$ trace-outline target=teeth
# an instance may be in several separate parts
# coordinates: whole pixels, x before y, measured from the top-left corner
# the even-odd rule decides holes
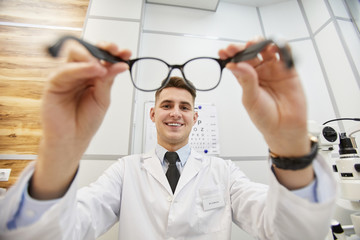
[[[177,123],[169,123],[166,125],[173,126],[181,126],[181,124]]]

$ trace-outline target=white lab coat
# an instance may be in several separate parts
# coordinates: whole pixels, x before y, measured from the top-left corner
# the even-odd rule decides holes
[[[232,222],[259,239],[284,240],[296,239],[307,240],[323,240],[328,231],[335,199],[335,191],[336,185],[332,177],[332,172],[322,159],[313,163],[323,169],[323,176],[318,176],[318,188],[330,188],[325,194],[317,192],[322,203],[311,203],[304,199],[298,197],[280,185],[271,173],[270,187],[252,182],[231,162],[219,158],[204,156],[192,151],[179,180],[175,193],[173,195],[159,160],[154,151],[141,155],[134,155],[122,158],[112,166],[94,183],[77,191],[75,180],[64,197],[44,214],[39,221],[30,226],[12,231],[6,231],[6,222],[15,214],[22,189],[32,174],[33,166],[27,169],[19,182],[11,189],[0,203],[1,214],[0,227],[0,239],[84,239],[88,240],[93,239],[107,231],[119,219],[119,239],[124,240],[165,239],[230,240]]]

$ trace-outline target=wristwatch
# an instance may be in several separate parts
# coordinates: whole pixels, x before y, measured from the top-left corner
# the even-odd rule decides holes
[[[311,145],[311,150],[309,154],[304,156],[298,157],[282,157],[277,155],[273,153],[269,150],[269,154],[273,164],[274,164],[276,168],[288,170],[297,170],[302,169],[310,165],[315,158],[317,154],[318,150],[318,141],[316,137],[312,136],[310,137]]]

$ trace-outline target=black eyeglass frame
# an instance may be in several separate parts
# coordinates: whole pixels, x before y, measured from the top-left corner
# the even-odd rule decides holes
[[[194,88],[198,91],[209,91],[215,89],[220,83],[222,74],[222,70],[224,69],[226,65],[229,61],[223,60],[217,58],[209,57],[198,57],[190,59],[183,64],[179,65],[178,64],[172,65],[161,59],[153,57],[143,57],[139,58],[123,61],[129,65],[129,70],[132,82],[134,87],[139,90],[141,91],[148,92],[156,91],[166,86],[170,79],[171,73],[174,69],[179,69],[186,83],[189,87]],[[153,89],[143,89],[137,86],[134,79],[133,78],[133,67],[135,63],[140,60],[154,60],[159,61],[165,64],[168,68],[168,73],[165,79],[167,80],[163,80],[162,84],[160,87]],[[184,71],[184,69],[185,65],[193,61],[198,60],[201,59],[207,59],[212,60],[218,63],[219,64],[220,74],[219,79],[216,85],[210,88],[205,89],[197,88],[188,80]]]
[[[181,65],[171,65],[161,59],[153,57],[144,57],[133,59],[128,60],[124,60],[118,57],[112,55],[108,52],[93,45],[83,40],[76,37],[67,35],[67,36],[62,37],[53,45],[48,48],[48,52],[54,57],[57,57],[59,53],[64,42],[68,40],[74,40],[78,42],[84,46],[93,56],[99,59],[112,63],[123,62],[129,65],[130,76],[133,86],[137,89],[141,91],[148,92],[156,91],[164,87],[168,82],[170,78],[171,72],[175,69],[179,69],[183,75],[185,82],[190,86],[188,87],[194,88],[199,91],[209,91],[215,89],[220,83],[222,75],[222,72],[228,62],[237,62],[249,60],[255,58],[264,48],[270,44],[275,44],[279,49],[281,57],[285,64],[287,68],[291,69],[294,65],[293,59],[284,42],[268,39],[252,45],[245,49],[239,52],[232,57],[224,60],[218,58],[206,57],[199,57],[193,58],[187,61]],[[135,82],[132,76],[132,68],[135,62],[144,59],[150,59],[160,61],[167,65],[169,69],[169,72],[166,79],[160,87],[155,89],[151,90],[142,89],[136,86]],[[211,59],[215,61],[219,64],[220,68],[220,74],[218,83],[213,87],[209,89],[198,89],[194,86],[187,80],[183,69],[186,64],[197,59]]]

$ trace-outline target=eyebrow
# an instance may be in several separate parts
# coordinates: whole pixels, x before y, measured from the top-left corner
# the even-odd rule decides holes
[[[166,103],[174,103],[174,101],[170,100],[164,100],[158,104],[161,104],[159,105]],[[180,104],[184,104],[187,105],[192,106],[190,102],[185,101],[181,101]]]

